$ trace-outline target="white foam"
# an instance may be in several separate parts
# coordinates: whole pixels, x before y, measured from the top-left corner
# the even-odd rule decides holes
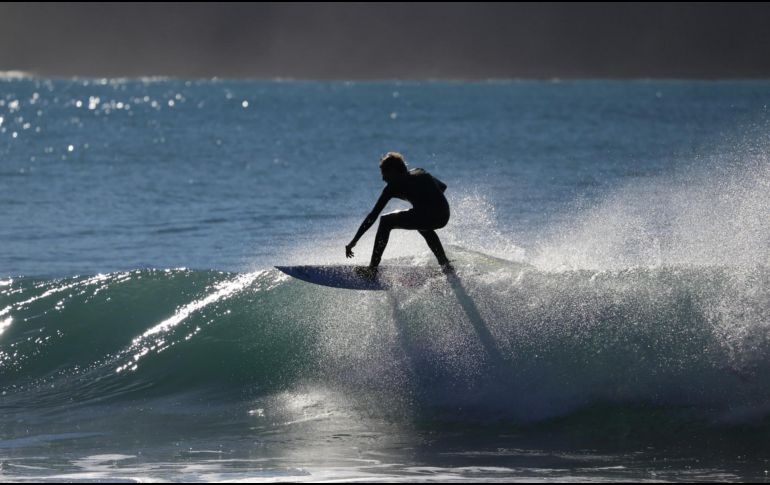
[[[714,153],[711,168],[703,168],[698,172],[681,173],[671,178],[659,178],[630,183],[604,196],[601,201],[585,209],[575,209],[571,222],[552,229],[545,243],[533,252],[532,262],[542,269],[554,271],[578,269],[613,270],[633,267],[688,266],[727,266],[750,267],[770,264],[770,159],[767,150],[749,150],[740,145],[726,148],[724,153]],[[756,145],[770,145],[760,141]]]

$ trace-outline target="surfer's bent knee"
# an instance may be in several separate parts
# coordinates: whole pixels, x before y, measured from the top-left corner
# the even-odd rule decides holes
[[[380,226],[388,226],[392,228],[395,226],[401,212],[393,212],[380,217]]]

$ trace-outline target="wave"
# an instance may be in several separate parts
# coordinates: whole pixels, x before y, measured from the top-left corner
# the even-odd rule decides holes
[[[763,377],[770,369],[770,270],[766,267],[676,266],[599,271],[543,271],[527,265],[453,247],[457,274],[434,278],[419,288],[396,288],[388,292],[355,292],[321,287],[294,280],[273,269],[242,273],[181,269],[145,270],[58,279],[21,279],[0,281],[0,388],[3,409],[55,409],[60,406],[118,402],[211,389],[224,399],[263,396],[307,385],[323,385],[355,397],[388,396],[429,419],[502,419],[529,424],[602,406],[669,406],[689,408],[717,423],[763,421],[770,411],[770,383]]]

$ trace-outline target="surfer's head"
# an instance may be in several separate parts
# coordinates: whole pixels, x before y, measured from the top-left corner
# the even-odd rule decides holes
[[[382,175],[384,181],[388,182],[393,178],[397,176],[407,174],[408,172],[404,158],[399,152],[389,152],[383,156],[379,163],[379,165]]]

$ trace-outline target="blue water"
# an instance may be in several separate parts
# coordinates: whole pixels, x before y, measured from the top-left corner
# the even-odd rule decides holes
[[[0,80],[0,478],[11,480],[457,480],[761,480],[766,478],[770,403],[770,237],[769,82],[613,81],[541,82],[294,82],[146,80],[56,80],[26,78]],[[457,269],[456,278],[433,278],[420,287],[357,293],[318,287],[287,278],[272,267],[281,264],[345,264],[344,249],[382,188],[376,162],[390,149],[403,152],[410,166],[424,168],[447,183],[453,219],[439,232]],[[435,265],[420,236],[397,230],[385,254],[385,264]],[[373,230],[359,242],[354,262],[367,263]]]

